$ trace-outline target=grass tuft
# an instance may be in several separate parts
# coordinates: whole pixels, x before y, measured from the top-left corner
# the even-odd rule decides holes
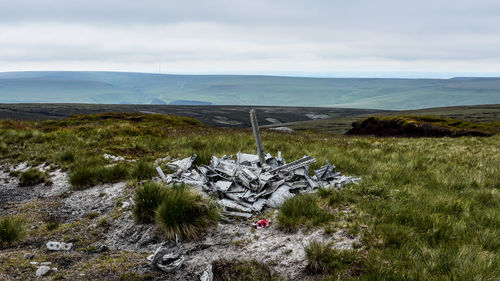
[[[19,185],[22,186],[31,186],[36,185],[42,183],[50,184],[51,183],[49,179],[48,180],[48,175],[44,172],[43,172],[36,168],[32,168],[22,173],[19,176]]]
[[[143,180],[150,179],[154,176],[156,175],[156,171],[152,163],[142,159],[141,160],[134,162],[136,163],[132,166],[130,174],[131,178],[138,180]]]
[[[0,220],[0,242],[5,243],[9,243],[18,240],[22,239],[26,234],[26,229],[24,223],[21,219],[10,217],[5,217]]]
[[[333,215],[320,208],[317,203],[317,197],[312,194],[300,194],[285,201],[279,210],[277,218],[278,222],[278,226],[286,231],[295,231],[302,225],[308,227],[320,225],[334,218]]]
[[[334,249],[325,244],[313,240],[305,249],[306,257],[308,263],[305,270],[309,274],[326,274],[341,273],[352,267],[357,261],[356,255],[355,251],[341,250]]]
[[[212,263],[213,279],[215,281],[256,281],[260,280],[271,281],[285,280],[276,273],[267,265],[263,263],[253,260],[248,261],[248,260],[239,261],[217,260]]]
[[[138,187],[135,194],[134,199],[135,204],[133,210],[134,217],[136,222],[141,224],[152,223],[154,222],[155,212],[164,199],[166,195],[166,188],[162,185],[158,183],[151,182],[147,182],[142,186]]]
[[[164,199],[156,211],[156,224],[164,232],[166,237],[170,239],[174,239],[176,234],[183,238],[192,239],[205,232],[207,228],[216,225],[220,215],[220,211],[218,205],[210,199],[204,199],[201,194],[197,193],[183,185],[171,188],[168,188]]]

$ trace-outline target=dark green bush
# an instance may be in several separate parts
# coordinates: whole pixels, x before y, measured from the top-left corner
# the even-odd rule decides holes
[[[26,233],[25,225],[24,225],[23,221],[17,218],[7,217],[3,217],[5,218],[0,219],[0,242],[5,243],[9,243],[20,239],[24,237]]]
[[[203,198],[202,195],[191,190],[186,186],[177,186],[179,187],[168,188],[164,199],[157,210],[155,221],[158,227],[163,230],[167,238],[174,239],[176,234],[183,238],[193,238],[205,232],[207,228],[216,224],[220,216],[220,212],[217,204],[211,200]]]
[[[313,241],[305,248],[306,258],[308,262],[306,269],[307,274],[326,274],[337,273],[345,270],[352,266],[356,262],[356,258],[355,251],[342,250],[332,249],[328,245]]]
[[[137,188],[134,198],[135,205],[133,211],[134,217],[137,223],[153,223],[155,216],[155,212],[158,207],[164,199],[166,194],[166,187],[164,187],[160,184],[151,182],[146,182],[144,185]]]
[[[296,231],[300,225],[311,226],[316,226],[324,223],[332,219],[333,215],[320,208],[317,204],[315,195],[311,194],[300,194],[285,201],[279,210],[277,218],[279,227],[287,231]]]
[[[49,181],[48,176],[45,172],[43,172],[36,168],[32,168],[22,173],[19,176],[19,185],[22,186],[30,186],[42,183],[50,183],[50,179]]]

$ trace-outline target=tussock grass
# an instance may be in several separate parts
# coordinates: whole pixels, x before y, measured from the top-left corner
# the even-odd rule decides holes
[[[166,194],[162,202],[156,211],[155,223],[162,230],[168,239],[175,239],[176,233],[180,237],[190,239],[198,236],[205,232],[208,228],[216,225],[220,216],[218,205],[210,199],[204,199],[201,194],[197,193],[186,186],[182,185],[167,189]]]
[[[26,229],[24,224],[22,220],[18,218],[12,217],[5,217],[0,220],[0,243],[10,243],[14,241],[22,239],[26,234]]]
[[[212,263],[213,279],[215,281],[275,281],[286,280],[274,272],[268,265],[259,262],[255,260],[235,260],[231,261],[227,260],[217,260]]]
[[[128,178],[129,174],[129,169],[126,164],[119,163],[108,166],[94,166],[82,164],[77,166],[73,168],[69,175],[69,181],[75,190],[81,189],[101,183],[112,183],[120,181]]]
[[[146,182],[145,184],[137,188],[135,193],[134,200],[135,204],[133,210],[134,217],[136,222],[141,224],[148,223],[153,223],[155,218],[155,212],[165,198],[167,193],[166,188],[162,184],[150,182]]]
[[[66,151],[62,153],[59,156],[60,161],[68,163],[74,162],[75,160],[75,156],[73,152],[71,151]]]
[[[153,166],[152,162],[148,161],[144,159],[140,159],[140,160],[135,162],[132,166],[130,172],[130,176],[132,179],[139,180],[145,180],[150,179],[157,174],[156,170]]]
[[[47,173],[43,172],[36,168],[31,168],[26,171],[19,174],[19,185],[22,186],[31,186],[36,185],[41,183],[50,184],[51,184],[51,182],[48,177]]]
[[[304,248],[306,254],[307,264],[305,271],[309,274],[336,274],[343,273],[357,263],[359,259],[355,251],[349,250],[340,250],[332,248],[325,244],[315,241],[314,241]]]
[[[322,209],[318,205],[316,196],[312,194],[300,194],[285,201],[279,210],[277,217],[279,227],[287,231],[293,231],[297,230],[299,226],[303,225],[308,227],[320,225],[328,221],[333,219],[333,215]]]

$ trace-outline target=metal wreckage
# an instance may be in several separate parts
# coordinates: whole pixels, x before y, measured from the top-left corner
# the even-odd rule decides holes
[[[253,213],[259,213],[265,208],[279,208],[285,200],[294,196],[299,193],[312,192],[319,187],[340,189],[349,183],[355,183],[361,178],[345,176],[335,169],[335,165],[329,163],[314,171],[314,175],[309,176],[309,166],[317,161],[312,157],[307,156],[287,164],[280,151],[275,158],[268,153],[264,154],[255,111],[251,109],[250,116],[258,154],[249,154],[238,152],[235,157],[225,155],[220,158],[212,157],[209,165],[203,165],[193,168],[193,163],[197,155],[167,163],[167,167],[175,172],[166,176],[158,165],[157,170],[162,180],[169,184],[183,183],[200,188],[207,194],[216,196],[220,205],[224,208],[224,214],[228,216],[250,218]]]

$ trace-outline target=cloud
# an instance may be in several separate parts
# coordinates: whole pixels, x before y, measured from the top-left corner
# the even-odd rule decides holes
[[[0,71],[36,69],[89,69],[135,71],[151,71],[161,64],[164,71],[197,73],[236,72],[272,72],[294,71],[298,72],[367,71],[455,71],[500,72],[500,16],[500,1],[413,1],[306,1],[190,1],[62,1],[18,0],[15,4],[0,2]]]

